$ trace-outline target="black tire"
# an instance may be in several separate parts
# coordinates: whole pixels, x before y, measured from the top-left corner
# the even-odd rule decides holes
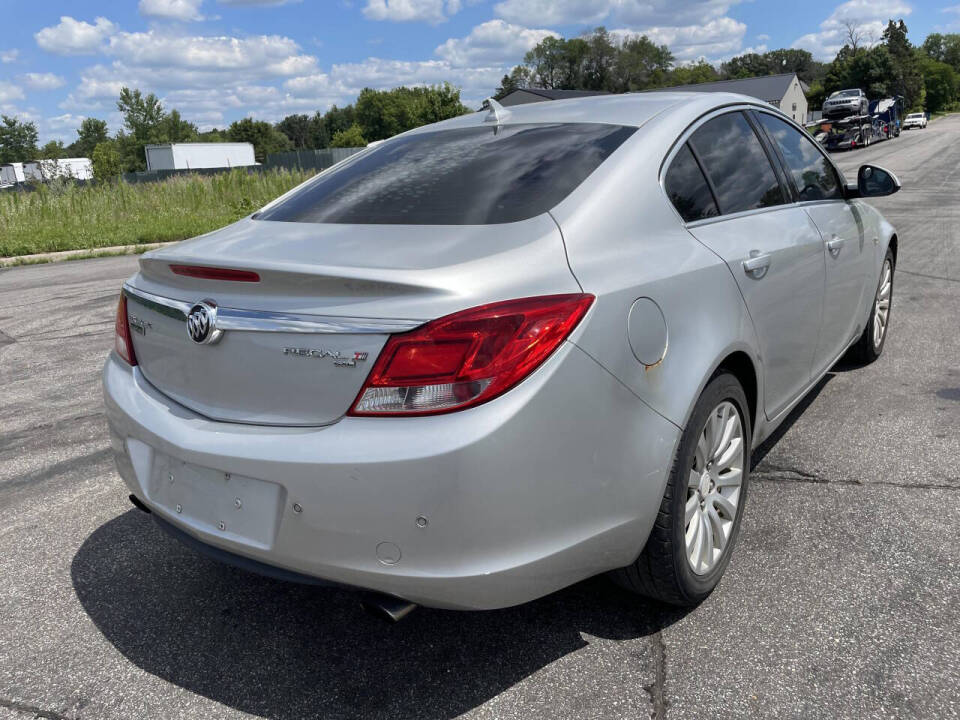
[[[892,250],[888,248],[881,270],[880,276],[865,327],[861,336],[848,353],[848,357],[853,360],[865,364],[872,363],[882,354],[889,328],[892,311],[895,271],[895,260]],[[875,319],[878,309],[877,299],[883,284],[885,269],[888,262],[890,267],[890,285],[887,318],[879,344],[874,342],[873,334]]]
[[[670,604],[689,607],[701,603],[716,587],[728,563],[736,542],[747,495],[752,431],[745,393],[735,375],[719,371],[708,384],[700,396],[687,426],[682,435],[654,526],[644,548],[633,564],[612,573],[616,582],[631,591]],[[698,441],[709,417],[725,400],[731,402],[737,410],[743,431],[744,451],[741,488],[731,532],[722,555],[710,571],[701,575],[695,574],[686,556],[685,529],[685,506],[688,494],[688,482]]]

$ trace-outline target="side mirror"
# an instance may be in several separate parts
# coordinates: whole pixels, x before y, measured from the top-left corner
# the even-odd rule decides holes
[[[848,188],[848,197],[878,197],[891,195],[901,190],[901,185],[897,177],[891,172],[878,166],[864,165],[858,169],[857,186]]]

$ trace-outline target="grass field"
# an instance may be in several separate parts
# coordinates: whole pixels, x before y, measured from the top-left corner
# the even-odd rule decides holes
[[[283,170],[257,173],[236,170],[211,176],[180,176],[156,183],[76,186],[70,183],[42,185],[34,192],[0,192],[0,257],[66,250],[85,249],[186,239],[231,223],[252,212],[311,176],[312,172],[287,171]]]

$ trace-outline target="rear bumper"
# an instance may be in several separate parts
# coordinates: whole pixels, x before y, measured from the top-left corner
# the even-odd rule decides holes
[[[269,427],[216,422],[197,415],[158,392],[138,373],[111,354],[103,373],[105,401],[118,470],[132,492],[160,518],[202,543],[267,565],[329,581],[392,594],[428,606],[471,609],[504,607],[531,600],[584,578],[631,562],[644,544],[657,512],[680,429],[652,411],[578,348],[568,342],[521,385],[490,403],[459,413],[423,418],[345,418],[330,426],[314,428]],[[197,467],[198,477],[233,476],[205,493],[184,496],[182,512],[177,511],[166,481],[168,467]],[[260,495],[245,502],[246,483],[256,483]],[[235,499],[245,500],[233,515],[222,509]],[[244,532],[233,532],[244,512],[260,514],[245,517]],[[224,512],[224,530],[216,520]]]

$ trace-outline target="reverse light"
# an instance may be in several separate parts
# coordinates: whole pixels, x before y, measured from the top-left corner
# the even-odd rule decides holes
[[[117,308],[115,323],[115,349],[118,355],[131,366],[137,365],[137,361],[133,346],[127,312],[127,297],[121,292]]]
[[[356,416],[385,416],[434,414],[464,409],[489,401],[512,388],[540,366],[574,329],[592,304],[595,296],[587,294],[571,294],[527,298],[483,305],[434,320],[408,333],[393,335],[388,339],[349,414]]]

